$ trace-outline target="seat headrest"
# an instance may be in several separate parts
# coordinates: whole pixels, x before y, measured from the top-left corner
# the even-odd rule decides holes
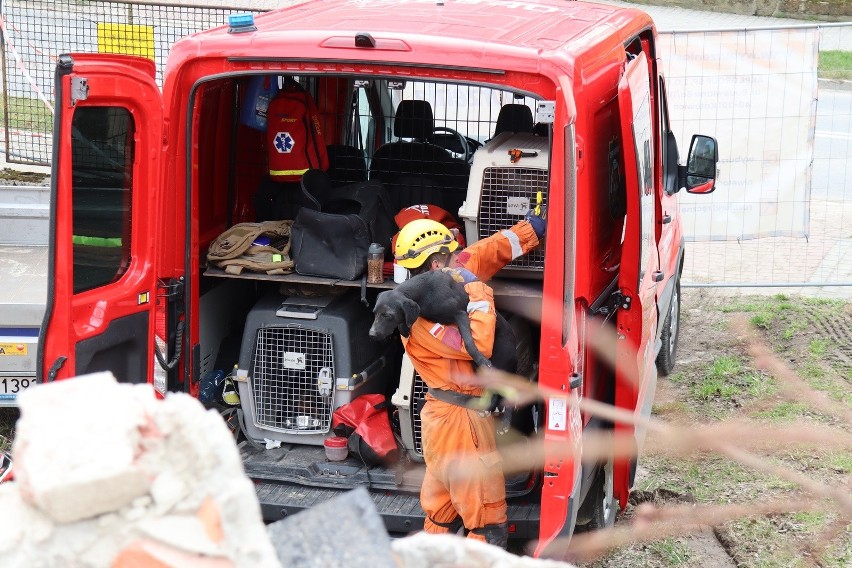
[[[500,108],[494,133],[494,137],[503,132],[519,132],[532,133],[534,128],[534,123],[531,110],[528,106],[521,104],[507,104]]]
[[[426,139],[434,132],[434,121],[432,108],[429,102],[420,100],[405,100],[400,102],[397,108],[394,123],[394,135],[399,138],[405,138]]]

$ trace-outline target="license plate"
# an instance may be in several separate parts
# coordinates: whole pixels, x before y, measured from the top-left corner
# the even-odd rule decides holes
[[[37,383],[35,377],[4,377],[0,379],[0,399],[7,399],[14,398],[23,391],[34,386]]]
[[[28,347],[26,343],[0,343],[0,356],[26,356],[28,353]]]

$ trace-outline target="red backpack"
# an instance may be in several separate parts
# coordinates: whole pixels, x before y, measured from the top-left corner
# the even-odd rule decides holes
[[[301,179],[302,174],[309,169],[328,170],[329,162],[325,141],[322,134],[315,102],[309,93],[295,81],[289,79],[286,84],[270,102],[267,113],[267,141],[269,160],[269,173],[272,180],[282,182],[295,182]]]

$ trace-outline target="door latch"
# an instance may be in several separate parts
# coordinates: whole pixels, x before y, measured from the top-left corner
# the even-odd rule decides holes
[[[609,320],[616,312],[619,309],[629,310],[631,305],[632,300],[630,296],[623,294],[621,290],[615,290],[609,297],[605,303],[594,314],[599,314],[604,316],[604,321]]]
[[[89,89],[87,77],[71,77],[71,103],[74,107],[78,101],[86,100],[88,97]]]
[[[68,357],[63,356],[59,356],[53,363],[48,371],[46,379],[47,379],[47,382],[53,382],[56,378],[59,371],[64,364]]]

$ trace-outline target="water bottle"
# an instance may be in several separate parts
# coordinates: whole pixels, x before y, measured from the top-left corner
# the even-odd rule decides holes
[[[209,371],[204,374],[200,380],[199,395],[199,400],[203,403],[211,403],[216,402],[218,393],[225,378],[225,371],[216,369],[218,370]]]
[[[377,243],[372,243],[369,247],[367,261],[367,282],[371,284],[381,284],[384,280],[383,274],[384,252],[384,247]]]

